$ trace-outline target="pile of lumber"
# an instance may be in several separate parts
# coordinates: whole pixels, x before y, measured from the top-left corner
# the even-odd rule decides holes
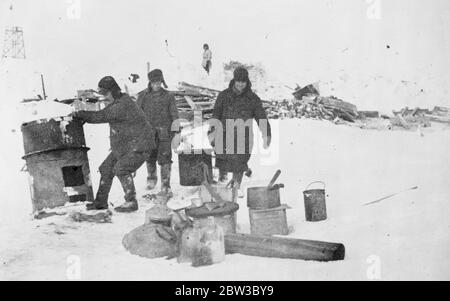
[[[291,101],[286,100],[281,102],[273,102],[267,107],[269,118],[309,118],[313,119],[334,121],[340,119],[350,122],[354,122],[358,118],[358,114],[356,106],[350,103],[341,100],[333,96],[327,97],[310,95],[308,96],[303,96],[300,100],[296,99]]]
[[[269,118],[279,119],[288,118],[306,118],[331,121],[336,122],[340,120],[348,121],[353,123],[358,117],[357,107],[353,104],[344,101],[333,96],[326,97],[320,96],[319,89],[317,84],[311,84],[304,87],[297,86],[293,94],[295,99],[291,100],[284,100],[280,102],[273,102],[265,106],[268,113]]]
[[[426,116],[432,121],[437,122],[450,123],[450,108],[436,106],[431,112],[432,113]]]
[[[186,119],[192,121],[194,117],[194,111],[201,111],[202,113],[203,119],[207,119],[211,118],[212,112],[214,107],[215,101],[220,91],[199,86],[192,85],[184,82],[180,82],[178,87],[178,91],[169,91],[174,95],[176,100],[180,118]]]
[[[408,129],[420,127],[431,127],[431,121],[442,122],[450,122],[450,114],[444,110],[447,108],[437,107],[432,111],[425,109],[418,108],[412,109],[406,107],[401,110],[392,112],[395,116],[391,118],[391,125],[401,127]]]

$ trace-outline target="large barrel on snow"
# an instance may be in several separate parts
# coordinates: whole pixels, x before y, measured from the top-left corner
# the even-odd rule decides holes
[[[93,192],[90,177],[90,171],[86,144],[82,121],[69,117],[48,118],[25,123],[21,127],[23,138],[26,165],[29,176],[30,192],[34,211],[39,211],[46,208],[53,208],[64,205],[68,202],[93,201]]]
[[[22,124],[21,128],[23,137],[25,156],[28,156],[33,154],[62,149],[77,148],[81,148],[86,146],[85,137],[83,129],[83,125],[81,121],[68,117],[58,117],[60,118],[42,119]]]

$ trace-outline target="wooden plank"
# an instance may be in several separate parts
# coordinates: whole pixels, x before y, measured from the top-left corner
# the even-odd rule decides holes
[[[434,113],[432,114],[434,114],[438,113],[436,114],[442,113],[446,115],[450,113],[450,108],[443,107],[437,106],[435,106],[432,112]]]
[[[431,121],[443,123],[450,123],[450,115],[449,117],[437,115],[423,115]]]
[[[276,237],[259,235],[237,234],[225,234],[225,247],[228,254],[236,253],[253,256],[279,258],[324,261],[330,261],[343,260],[345,256],[345,249],[344,244],[327,242]]]
[[[193,111],[194,110],[198,110],[198,109],[195,103],[190,96],[185,96],[185,98],[187,102]]]
[[[379,118],[380,116],[380,115],[378,111],[358,111],[358,114],[363,117],[368,118]]]
[[[220,91],[213,89],[208,88],[200,86],[193,85],[185,82],[180,82],[178,85],[186,90],[194,91],[202,94],[204,92],[215,94],[221,93],[220,92]]]
[[[340,110],[352,112],[356,117],[357,108],[356,105],[337,99],[336,99],[329,97],[320,97],[319,102],[321,104],[325,107],[332,108],[340,109]]]
[[[195,102],[196,105],[201,106],[207,105],[211,106],[212,105],[213,107],[214,103],[213,101],[204,101],[202,102],[198,101],[200,102]]]

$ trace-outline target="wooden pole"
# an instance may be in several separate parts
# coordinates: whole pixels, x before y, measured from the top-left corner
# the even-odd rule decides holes
[[[410,188],[390,195],[389,195],[374,201],[364,204],[365,206],[373,204],[378,203],[386,199],[388,199],[401,193],[406,192],[412,190],[418,189],[418,186],[417,186]]]
[[[251,256],[270,257],[292,259],[310,260],[319,261],[332,261],[343,260],[345,256],[345,248],[343,244],[317,241],[283,238],[268,236],[241,234],[225,234],[225,246],[227,254],[237,253]]]
[[[44,101],[47,97],[47,96],[46,94],[44,81],[43,74],[41,74],[41,81],[43,93],[43,95]]]

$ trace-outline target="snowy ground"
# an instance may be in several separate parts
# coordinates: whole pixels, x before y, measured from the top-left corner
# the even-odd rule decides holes
[[[129,254],[123,247],[121,242],[124,235],[144,222],[144,212],[151,204],[141,202],[139,211],[132,214],[113,214],[113,224],[73,223],[64,216],[55,216],[38,221],[30,219],[31,204],[26,174],[19,171],[24,163],[20,158],[23,153],[21,132],[3,110],[4,117],[1,132],[8,146],[0,149],[0,161],[2,168],[0,211],[0,280],[65,280],[75,257],[80,259],[81,280],[349,280],[369,280],[368,274],[378,276],[382,280],[450,280],[450,263],[447,258],[450,253],[450,189],[447,182],[450,177],[450,129],[424,131],[424,138],[414,132],[365,130],[313,120],[282,120],[275,129],[275,138],[271,150],[275,157],[274,164],[267,165],[267,155],[255,154],[250,163],[255,175],[244,180],[246,186],[261,186],[268,182],[277,168],[283,170],[279,181],[287,186],[282,192],[282,201],[292,207],[287,214],[291,233],[288,237],[340,242],[347,248],[345,261],[325,263],[252,257],[241,255],[227,255],[225,263],[195,269],[187,264],[178,264],[175,259],[147,259]],[[328,220],[320,223],[305,222],[302,192],[309,183],[317,179],[326,182]],[[108,152],[107,125],[86,125],[85,130],[94,185],[97,189],[99,175],[96,169]],[[241,232],[249,232],[248,212],[245,199],[239,199],[238,226]],[[361,205],[365,203],[417,185],[419,190],[406,192],[371,206]],[[115,181],[110,200],[116,204],[123,202],[120,184]],[[138,194],[144,194],[145,168],[140,168],[136,180]],[[186,190],[178,185],[178,165],[175,157],[173,177],[174,189],[177,195]],[[80,206],[64,210],[80,210]]]

